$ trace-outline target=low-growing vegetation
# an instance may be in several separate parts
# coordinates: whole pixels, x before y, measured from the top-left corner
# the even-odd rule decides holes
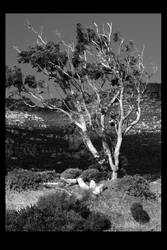
[[[6,177],[6,186],[9,190],[10,189],[18,191],[31,190],[36,190],[40,188],[43,182],[47,182],[48,181],[53,180],[57,177],[56,173],[52,172],[53,173],[47,173],[47,172],[42,174],[31,170],[17,169],[15,169],[9,172],[8,173]]]
[[[91,212],[84,203],[84,202],[77,200],[74,196],[70,196],[65,193],[56,193],[40,198],[36,205],[23,209],[19,211],[6,211],[6,230],[9,231],[29,231],[27,232],[36,231],[34,232],[43,231],[79,231],[100,231],[105,230],[111,228],[112,225],[109,219],[104,214],[100,213]]]

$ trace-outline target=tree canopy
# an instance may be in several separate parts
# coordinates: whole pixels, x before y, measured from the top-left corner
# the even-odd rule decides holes
[[[141,115],[141,108],[140,104],[149,79],[153,75],[147,72],[143,62],[143,57],[145,45],[140,52],[133,41],[124,39],[119,32],[112,32],[112,23],[107,23],[107,28],[103,26],[103,33],[100,33],[98,25],[94,22],[94,27],[84,27],[79,22],[76,26],[76,41],[71,44],[67,44],[63,39],[54,42],[45,40],[42,33],[37,31],[28,23],[28,28],[37,35],[37,41],[36,45],[30,47],[25,51],[18,50],[18,63],[28,63],[39,72],[43,72],[48,77],[48,81],[44,86],[35,81],[33,77],[27,75],[28,83],[28,87],[25,82],[20,82],[19,88],[23,90],[32,97],[44,107],[47,107],[53,110],[59,110],[68,116],[73,123],[80,129],[81,135],[85,144],[100,164],[105,161],[106,156],[114,174],[118,171],[119,157],[119,153],[122,141],[122,136],[126,134],[139,120]],[[93,129],[101,137],[103,152],[103,161],[100,160],[100,154],[91,142],[88,131]],[[62,106],[58,108],[49,86],[51,78],[54,82],[55,90],[61,89],[64,94],[62,101]],[[109,147],[108,140],[107,127],[109,123],[114,128],[115,134],[115,140],[111,139],[113,144]],[[47,99],[41,94],[46,90],[51,98]],[[130,118],[132,114],[132,121]]]

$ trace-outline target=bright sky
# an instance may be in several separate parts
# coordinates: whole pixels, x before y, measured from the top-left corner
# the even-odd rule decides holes
[[[113,31],[119,31],[125,39],[134,40],[137,46],[140,51],[145,43],[144,59],[144,63],[146,67],[150,68],[151,63],[158,66],[158,72],[152,77],[151,82],[161,82],[161,14],[134,14],[124,14],[114,14],[110,13],[106,14],[95,14],[89,13],[85,14],[81,13],[74,13],[62,14],[58,13],[52,14],[33,14],[29,13],[23,14],[17,13],[15,14],[6,14],[6,64],[10,66],[17,64],[16,57],[17,59],[17,52],[11,47],[16,44],[21,50],[25,50],[36,41],[35,35],[27,29],[26,25],[26,19],[28,19],[33,27],[37,30],[40,30],[41,26],[43,26],[43,31],[46,36],[48,41],[53,41],[57,39],[55,33],[57,29],[61,33],[62,37],[65,41],[70,43],[75,39],[76,23],[80,23],[87,26],[92,25],[94,21],[98,24],[101,29],[106,22],[112,22],[113,26]],[[24,65],[22,68],[24,74],[34,73],[30,66]],[[37,74],[36,73],[37,79],[42,78]]]

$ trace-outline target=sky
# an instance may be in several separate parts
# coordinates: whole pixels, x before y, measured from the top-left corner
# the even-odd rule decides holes
[[[36,35],[27,29],[26,22],[27,18],[35,29],[39,31],[43,26],[43,33],[47,38],[48,41],[57,41],[56,30],[61,34],[62,39],[69,43],[75,40],[76,32],[76,24],[80,23],[86,26],[93,26],[94,21],[97,23],[101,32],[102,32],[103,23],[112,22],[113,32],[119,31],[125,39],[134,41],[141,52],[143,45],[145,45],[144,56],[144,64],[149,71],[151,67],[151,63],[159,67],[156,74],[151,78],[151,82],[156,82],[161,83],[161,14],[156,14],[146,13],[142,14],[136,13],[101,13],[97,14],[93,13],[55,13],[51,14],[47,13],[46,14],[34,13],[15,13],[6,15],[6,65],[12,66],[17,64],[17,53],[12,46],[17,46],[21,50],[26,50],[31,45],[36,42]],[[35,74],[38,79],[44,79],[46,78],[33,70],[30,65],[20,65],[24,74]]]

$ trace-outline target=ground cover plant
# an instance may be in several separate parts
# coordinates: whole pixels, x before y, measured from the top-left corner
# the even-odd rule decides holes
[[[6,180],[5,179],[6,186],[8,189],[17,190],[15,191],[34,190],[39,189],[44,182],[55,180],[57,178],[57,174],[54,172],[49,172],[41,173],[30,170],[18,169],[17,168],[7,173]]]
[[[63,193],[57,193],[41,197],[36,205],[20,210],[19,212],[15,211],[7,211],[6,216],[6,231],[36,231],[34,232],[41,231],[95,231],[101,231],[107,229],[111,227],[111,223],[106,216],[100,213],[94,213],[89,210],[84,203],[78,200],[73,196],[69,196],[69,194]]]

